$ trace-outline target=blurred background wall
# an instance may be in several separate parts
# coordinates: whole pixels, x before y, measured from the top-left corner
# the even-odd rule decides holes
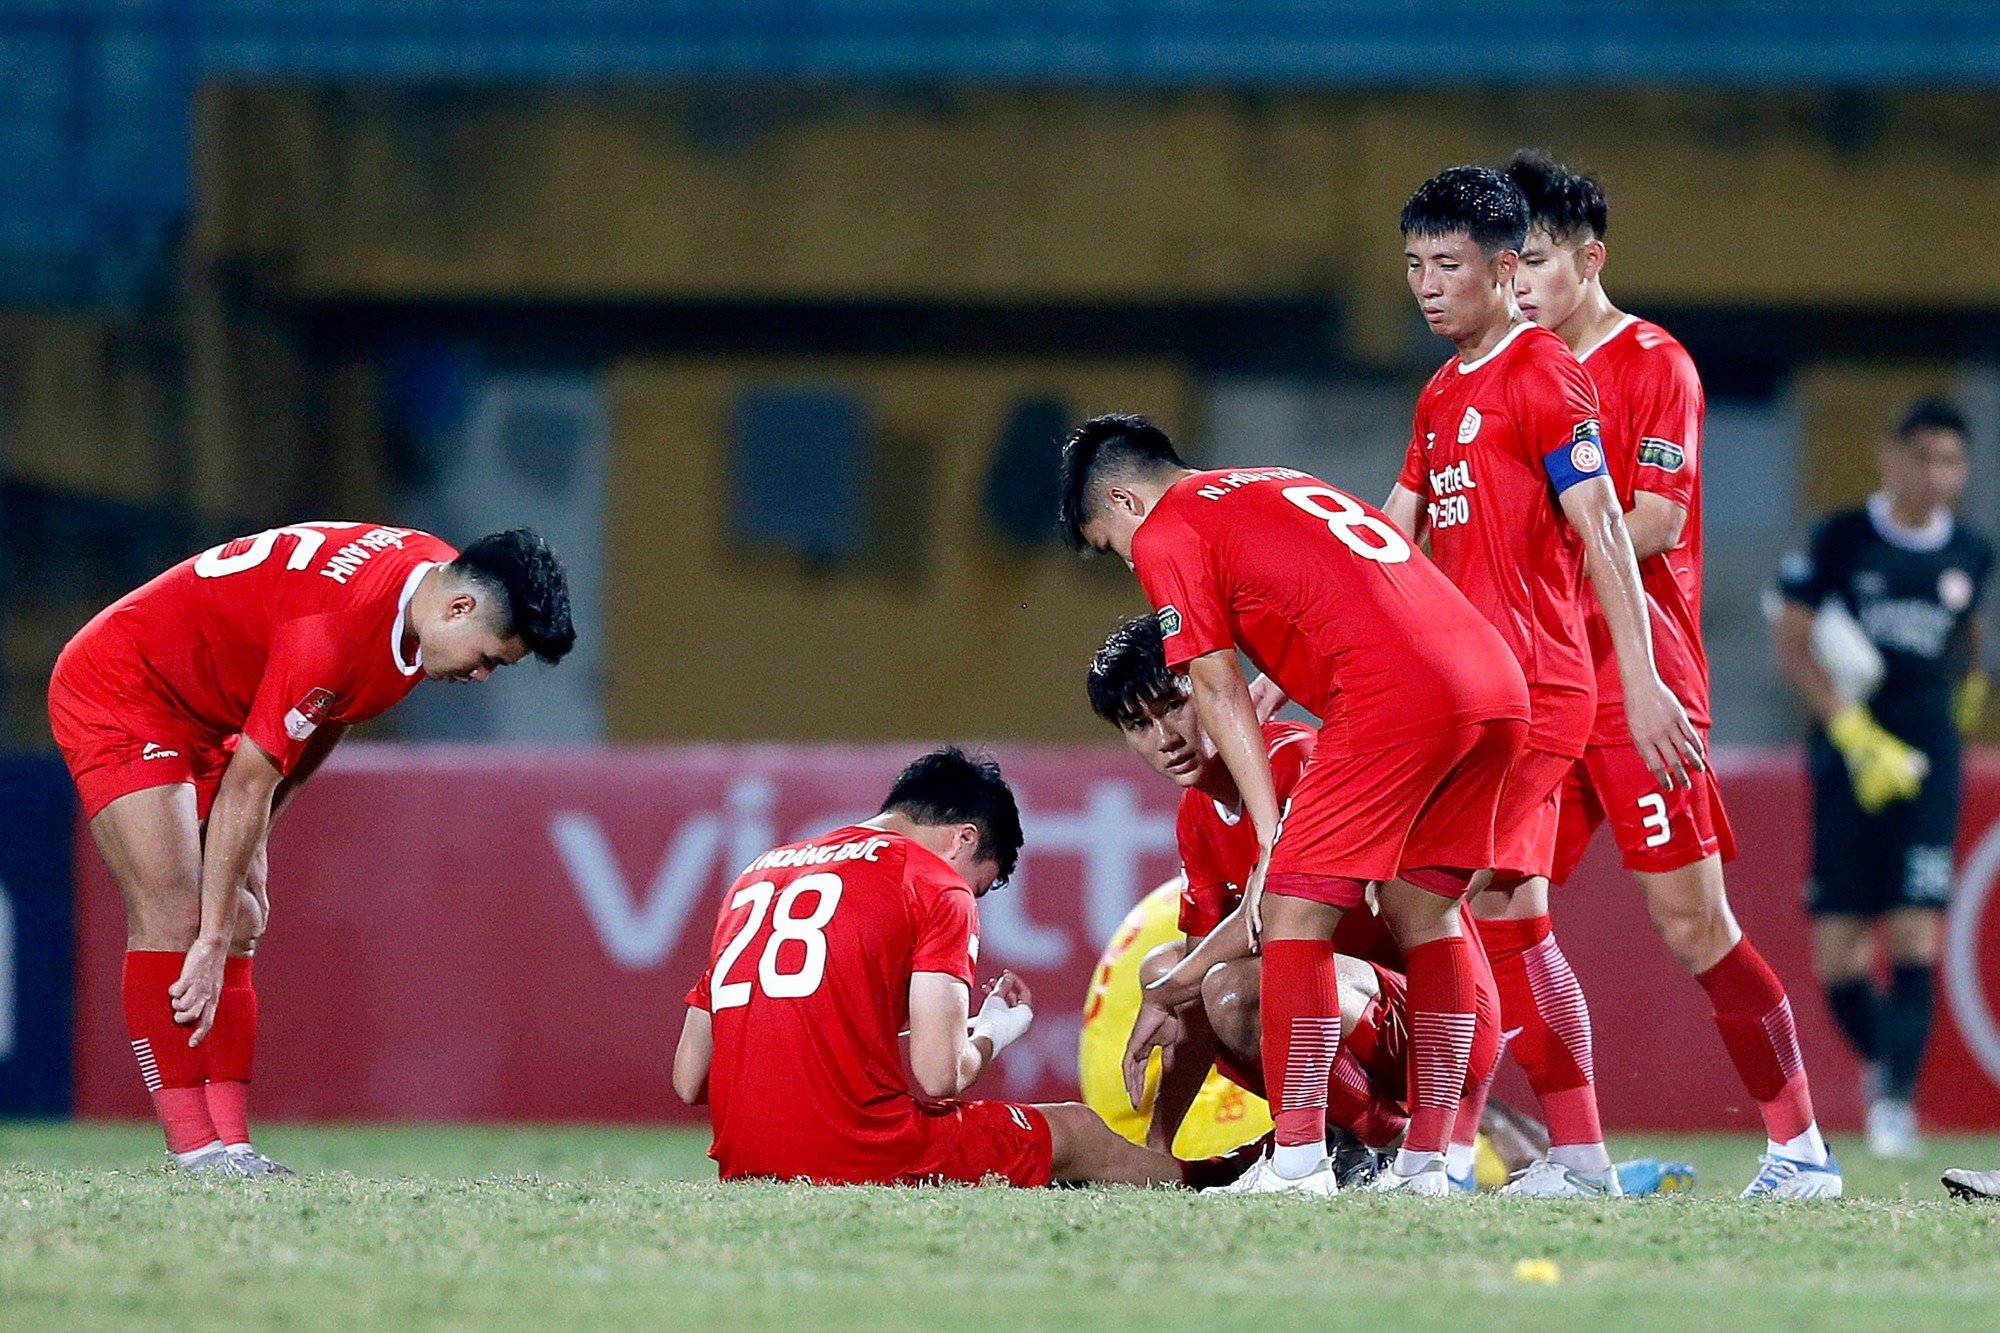
[[[1722,741],[1775,740],[1794,727],[1768,667],[1757,599],[1780,552],[1814,511],[1865,493],[1883,419],[1918,388],[1959,394],[1976,421],[1975,521],[2000,520],[2000,268],[1979,261],[2000,239],[2000,17],[1979,3],[1894,6],[1893,41],[1881,6],[1412,5],[771,0],[733,4],[486,0],[17,0],[0,14],[0,378],[6,730],[15,743],[46,745],[39,693],[57,647],[94,606],[211,538],[302,517],[394,517],[461,538],[531,517],[577,569],[589,655],[549,680],[413,700],[374,734],[535,739],[1094,737],[1076,682],[1095,634],[1139,603],[1129,579],[1061,550],[1050,527],[1054,441],[1093,411],[1148,410],[1208,462],[1290,461],[1371,496],[1387,492],[1416,389],[1448,349],[1426,333],[1403,286],[1395,214],[1412,186],[1440,167],[1540,144],[1603,175],[1612,197],[1610,290],[1687,341],[1709,384],[1709,630]]]

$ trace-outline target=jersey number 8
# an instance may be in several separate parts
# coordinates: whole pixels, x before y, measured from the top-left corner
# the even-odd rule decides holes
[[[765,879],[739,889],[730,904],[731,910],[749,906],[746,921],[716,959],[711,1001],[714,1012],[748,1004],[753,990],[752,981],[726,982],[726,977],[751,943],[770,911],[772,929],[759,959],[755,978],[766,997],[798,999],[816,993],[824,978],[828,949],[824,930],[837,909],[845,885],[836,873],[822,872],[804,875],[779,893],[774,883]],[[802,945],[805,959],[796,971],[780,971],[780,949],[790,940]],[[795,915],[800,897],[809,893],[818,897],[809,915]]]
[[[1403,534],[1392,526],[1370,514],[1354,499],[1331,488],[1316,486],[1296,486],[1284,489],[1283,497],[1297,507],[1326,522],[1330,532],[1358,556],[1377,563],[1392,564],[1408,561],[1413,551]],[[1329,509],[1322,501],[1330,502],[1337,507]]]

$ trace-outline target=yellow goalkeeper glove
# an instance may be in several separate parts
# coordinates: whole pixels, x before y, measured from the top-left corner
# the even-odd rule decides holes
[[[1967,674],[1961,682],[1954,696],[1954,716],[1961,735],[1971,736],[1979,730],[1983,719],[1991,679],[1986,671],[1975,669]]]
[[[1893,802],[1915,798],[1928,771],[1928,756],[1884,729],[1864,705],[1856,703],[1847,707],[1827,723],[1828,737],[1844,758],[1859,805],[1868,813],[1876,813]]]

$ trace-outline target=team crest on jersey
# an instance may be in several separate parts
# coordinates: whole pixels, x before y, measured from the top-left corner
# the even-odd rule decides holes
[[[1938,598],[1946,609],[1955,613],[1962,611],[1971,604],[1974,594],[1973,580],[1966,571],[1955,567],[1946,570],[1940,575],[1938,585]]]
[[[1182,618],[1180,612],[1172,604],[1159,609],[1157,616],[1163,637],[1170,638],[1179,633],[1182,627]]]
[[[1477,435],[1483,423],[1483,418],[1476,407],[1468,405],[1459,425],[1457,435],[1458,443],[1462,445],[1471,443]]]
[[[1643,437],[1640,442],[1638,461],[1641,466],[1648,466],[1671,472],[1678,472],[1684,466],[1684,452],[1678,444],[1662,439]]]
[[[311,737],[319,725],[329,718],[338,696],[330,689],[315,687],[307,692],[300,702],[287,712],[284,718],[284,730],[293,741],[304,742]]]

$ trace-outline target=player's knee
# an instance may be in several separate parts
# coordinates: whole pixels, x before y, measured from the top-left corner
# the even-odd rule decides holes
[[[1233,963],[1212,968],[1202,981],[1203,1008],[1212,1029],[1225,1047],[1238,1056],[1253,1056],[1261,1049],[1260,998],[1255,960],[1240,960],[1250,966]]]
[[[127,901],[128,949],[183,952],[192,946],[199,932],[200,916],[199,892],[195,890],[184,894],[160,893],[129,896]]]
[[[1037,1105],[1049,1127],[1051,1139],[1051,1174],[1057,1180],[1074,1178],[1088,1166],[1094,1134],[1112,1133],[1095,1111],[1083,1103],[1067,1102]]]
[[[1148,986],[1166,977],[1185,955],[1186,947],[1184,941],[1170,940],[1157,945],[1144,956],[1139,967],[1139,981],[1142,986]]]

